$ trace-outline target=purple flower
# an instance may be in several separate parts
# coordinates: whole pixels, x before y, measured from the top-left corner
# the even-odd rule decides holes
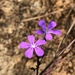
[[[35,43],[35,37],[32,35],[28,35],[28,39],[30,43],[25,42],[21,42],[20,44],[20,48],[23,49],[28,48],[28,50],[26,50],[25,55],[26,57],[31,58],[33,54],[34,50],[36,54],[38,56],[43,56],[44,55],[44,51],[38,46],[43,45],[47,42],[44,40],[40,40],[42,39],[37,40],[35,44],[34,41]]]
[[[53,31],[54,26],[55,28],[56,26],[57,25],[55,21],[50,21],[49,25],[48,23],[48,28],[46,28],[46,22],[43,20],[41,20],[38,22],[39,26],[43,29],[41,30],[36,30],[36,33],[40,35],[44,33],[45,33],[45,39],[48,40],[52,40],[53,38],[51,34],[54,34],[59,36],[60,34],[61,36],[61,31],[59,30],[54,29]]]

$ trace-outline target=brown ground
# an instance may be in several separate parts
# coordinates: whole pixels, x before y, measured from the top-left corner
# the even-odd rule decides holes
[[[74,3],[75,5],[75,0],[0,0],[0,75],[35,75],[35,73],[32,69],[31,71],[32,66],[34,68],[36,68],[36,58],[35,56],[31,59],[26,58],[24,55],[24,51],[20,50],[19,47],[20,42],[24,40],[25,42],[27,38],[27,35],[32,34],[33,34],[37,37],[35,38],[41,38],[41,37],[35,34],[35,30],[38,29],[39,29],[37,22],[41,19],[42,19],[46,20],[47,24],[50,20],[53,20],[57,22],[58,26],[56,28],[61,30],[62,31],[62,35],[60,37],[54,36],[54,40],[50,41],[47,41],[47,43],[43,48],[45,51],[45,56],[41,59],[40,59],[42,64],[40,65],[39,74],[42,71],[55,55],[55,53],[59,43],[62,39],[62,38],[71,25],[75,17],[75,10]],[[52,75],[75,75],[75,47],[72,49],[72,46],[71,48],[72,50],[53,71],[52,70]],[[64,41],[61,47],[60,46],[60,51],[70,43],[75,37],[75,25],[72,29],[72,30],[68,36]],[[54,14],[50,14],[48,13],[55,12]],[[75,45],[75,44],[73,45],[74,47]],[[57,12],[55,11],[59,11]],[[50,75],[49,73],[48,75]],[[73,7],[73,10],[72,8]]]

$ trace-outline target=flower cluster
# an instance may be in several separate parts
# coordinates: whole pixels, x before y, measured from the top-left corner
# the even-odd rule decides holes
[[[21,42],[20,44],[20,48],[23,49],[28,48],[28,50],[26,50],[25,55],[26,57],[31,58],[32,57],[34,52],[36,53],[36,55],[40,57],[44,55],[44,52],[39,46],[43,45],[47,42],[45,40],[41,39],[40,39],[35,42],[35,37],[32,35],[28,35],[28,38],[27,36],[29,43],[25,42]],[[57,24],[55,23],[57,22],[51,21],[50,22],[48,25],[48,28],[46,28],[46,22],[44,20],[40,20],[38,23],[38,25],[43,29],[41,30],[36,30],[36,33],[40,35],[45,34],[45,39],[48,40],[52,40],[53,38],[51,34],[54,34],[59,36],[60,34],[61,36],[61,32],[62,31],[58,30],[52,28],[56,27]]]

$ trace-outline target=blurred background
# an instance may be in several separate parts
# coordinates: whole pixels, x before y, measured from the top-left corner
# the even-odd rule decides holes
[[[24,54],[25,50],[20,50],[19,45],[21,41],[27,41],[27,35],[31,34],[35,35],[37,41],[38,38],[43,38],[44,35],[40,36],[35,33],[35,30],[40,29],[39,25],[38,27],[38,21],[42,19],[44,19],[48,26],[48,23],[52,20],[56,21],[57,22],[57,26],[56,29],[60,29],[62,31],[62,35],[58,37],[58,36],[53,35],[53,38],[55,38],[51,41],[47,41],[47,44],[42,47],[45,52],[45,54],[41,59],[40,57],[41,64],[39,68],[39,73],[45,68],[54,57],[56,53],[56,49],[57,49],[60,42],[61,40],[62,42],[63,37],[66,33],[72,24],[73,20],[74,22],[75,14],[75,0],[0,0],[0,75],[36,75],[34,70],[33,69],[34,67],[35,69],[37,64],[36,61],[35,53],[32,59],[29,59],[24,56]],[[51,73],[47,75],[75,75],[75,43],[70,47],[71,51],[62,61],[62,62],[57,65]],[[69,34],[65,39],[62,44],[59,50],[59,52],[63,50],[66,46],[67,47],[72,40],[75,39],[75,24],[74,26]]]

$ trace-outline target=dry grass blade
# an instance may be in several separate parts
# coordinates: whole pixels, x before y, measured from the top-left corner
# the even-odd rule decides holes
[[[31,18],[25,19],[22,21],[25,22],[33,20],[40,18],[47,16],[51,14],[54,14],[60,12],[67,10],[68,9],[60,9],[60,10],[49,13],[44,15]]]
[[[48,68],[48,70],[43,75],[46,75],[52,71],[54,67],[56,67],[68,53],[71,51],[71,49],[69,49],[71,46],[75,42],[75,39],[66,48],[61,51],[68,50],[68,51],[61,56],[62,53],[59,54],[59,56],[58,56],[59,58],[57,59],[57,61],[54,61],[54,63],[52,64],[53,65]],[[62,57],[60,58],[60,56]],[[69,50],[68,49],[69,49]]]

